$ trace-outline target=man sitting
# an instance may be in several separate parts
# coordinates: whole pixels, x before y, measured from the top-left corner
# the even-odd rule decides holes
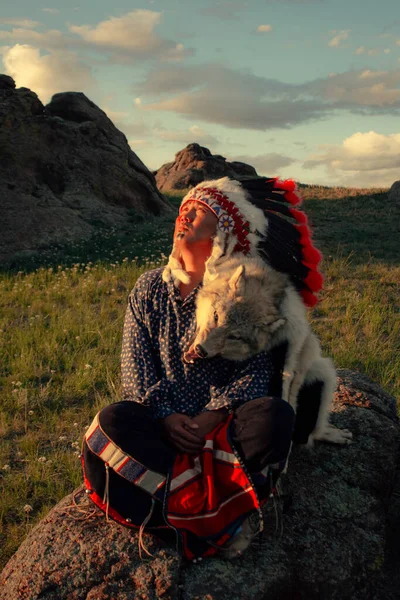
[[[84,439],[84,473],[88,492],[93,501],[111,517],[127,526],[147,528],[161,536],[175,530],[186,557],[207,556],[219,551],[229,558],[244,550],[262,526],[262,505],[269,497],[287,459],[294,428],[294,413],[291,407],[276,395],[280,359],[265,352],[243,362],[228,361],[220,357],[185,362],[184,358],[195,332],[195,299],[204,278],[217,276],[219,263],[234,252],[255,253],[264,212],[248,200],[248,195],[239,183],[225,178],[214,182],[203,182],[184,197],[175,226],[173,250],[167,267],[149,271],[140,277],[130,295],[125,319],[122,350],[122,375],[123,401],[107,406],[97,415]],[[302,419],[302,426],[309,434],[316,420],[315,414]],[[259,517],[256,527],[250,527],[252,514]]]

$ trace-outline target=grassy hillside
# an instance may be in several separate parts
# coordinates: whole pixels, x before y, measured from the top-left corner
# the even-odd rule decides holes
[[[114,231],[101,231],[95,240],[66,249],[53,249],[37,258],[22,260],[0,276],[0,568],[32,527],[60,499],[81,483],[81,475],[78,454],[83,433],[98,409],[120,398],[119,357],[123,321],[127,296],[140,273],[164,261],[170,250],[173,216],[139,222],[129,235],[120,236]],[[317,242],[325,257],[323,266],[326,282],[321,301],[311,314],[313,326],[321,338],[324,351],[333,357],[337,366],[363,371],[393,395],[400,396],[400,327],[399,322],[400,272],[398,243],[400,206],[388,206],[387,190],[352,190],[333,188],[306,187],[303,191],[305,205]],[[172,198],[176,207],[180,200]]]

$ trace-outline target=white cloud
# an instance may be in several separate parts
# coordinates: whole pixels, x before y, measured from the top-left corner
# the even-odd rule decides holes
[[[271,25],[266,24],[264,25],[260,25],[258,26],[256,31],[259,32],[270,32],[272,29]]]
[[[180,60],[194,52],[190,50],[185,50],[182,44],[177,44],[172,41],[164,39],[154,31],[161,21],[161,13],[144,9],[137,9],[121,17],[112,17],[99,23],[95,26],[87,25],[69,26],[70,31],[78,36],[89,45],[97,48],[140,58],[161,57],[165,60]]]
[[[46,50],[58,50],[65,49],[73,46],[73,41],[71,38],[67,38],[60,30],[49,30],[43,33],[24,28],[14,28],[11,32],[7,31],[0,31],[0,39],[7,40],[14,42],[22,42],[26,44],[31,44]]]
[[[201,145],[215,146],[219,144],[218,138],[208,133],[203,129],[196,125],[194,125],[183,131],[175,130],[159,129],[155,131],[156,137],[164,141],[171,142],[178,142],[186,145],[190,143],[198,143]]]
[[[236,128],[265,129],[276,127],[289,127],[298,122],[317,117],[321,111],[325,113],[326,109],[313,100],[300,99],[294,104],[290,96],[293,85],[256,76],[247,71],[240,71],[213,64],[184,67],[171,67],[149,73],[141,87],[142,97],[142,110],[161,110],[178,113],[192,120],[197,119],[214,122]],[[158,99],[155,103],[143,104],[143,95],[152,95]],[[172,98],[160,99],[162,95],[175,94]]]
[[[124,133],[127,138],[134,136],[136,138],[140,136],[141,138],[150,136],[151,132],[149,127],[143,120],[139,120],[136,122],[128,122],[124,119],[117,118],[115,121],[112,119],[117,128]]]
[[[238,161],[243,162],[252,166],[256,169],[257,173],[261,175],[274,176],[278,174],[280,170],[298,161],[291,157],[276,153],[268,153],[254,156],[248,155],[230,156],[229,161]]]
[[[150,134],[150,129],[148,125],[141,119],[134,122],[129,121],[130,113],[127,111],[115,111],[107,107],[102,108],[109,118],[117,128],[129,138],[134,136],[136,138],[147,136]]]
[[[376,48],[368,49],[368,50],[363,46],[358,47],[354,53],[354,54],[359,55],[366,53],[370,56],[378,55],[380,53],[380,49]],[[390,53],[390,49],[385,49],[384,51],[385,55]]]
[[[149,147],[153,146],[152,145],[151,141],[144,139],[134,139],[132,140],[128,140],[128,143],[131,148],[134,152],[138,149]]]
[[[389,54],[391,53],[391,49],[387,48],[385,50],[384,48],[384,52],[385,54]]]
[[[400,133],[385,135],[372,131],[365,133],[358,132],[343,140],[342,144],[326,144],[319,147],[320,152],[309,157],[303,164],[303,168],[310,169],[320,166],[324,166],[332,177],[336,177],[340,185],[364,185],[387,186],[392,184],[398,177],[400,166]]]
[[[60,12],[60,10],[55,8],[42,8],[42,11],[51,14],[59,14]]]
[[[37,93],[42,102],[46,103],[54,93],[69,91],[89,91],[95,87],[95,82],[90,69],[81,62],[75,53],[65,51],[42,55],[39,49],[28,45],[17,44],[3,51],[3,61],[5,72],[15,80],[17,87],[26,87]]]
[[[31,20],[29,19],[7,19],[4,18],[0,19],[0,24],[10,25],[23,28],[29,29],[33,29],[39,26],[41,22]]]
[[[176,44],[175,48],[171,47],[165,55],[159,58],[164,62],[180,62],[184,60],[189,55],[193,54],[192,50],[187,50],[182,43],[178,43],[180,44]]]
[[[142,84],[135,86],[135,92],[141,95],[143,111],[166,111],[176,113],[192,120],[201,120],[236,128],[265,130],[275,128],[289,128],[298,124],[329,117],[335,112],[342,110],[365,114],[389,114],[398,116],[400,112],[400,69],[389,71],[353,70],[342,73],[331,73],[325,77],[298,84],[291,84],[254,75],[248,70],[238,70],[216,64],[185,66],[171,66],[148,72]]]
[[[365,79],[374,79],[387,73],[386,71],[376,71],[368,70],[368,69],[360,73],[359,78],[360,80]]]
[[[121,121],[125,118],[129,116],[129,112],[125,111],[115,111],[106,107],[102,108],[102,110],[107,114],[108,118],[114,122],[115,123]]]
[[[91,51],[95,50],[105,53],[110,56],[110,61],[126,64],[136,58],[143,60],[158,58],[165,62],[178,62],[189,56],[193,55],[194,50],[174,41],[162,38],[155,30],[161,20],[162,13],[148,10],[135,10],[121,17],[113,17],[93,25],[70,25],[69,30],[72,35],[66,35],[59,30],[53,29],[42,32],[33,31],[29,29],[25,21],[11,31],[0,30],[0,40],[29,44],[48,50],[68,49],[73,51],[80,50]]]
[[[384,110],[397,112],[400,107],[400,70],[384,71],[366,70],[347,71],[329,79],[323,78],[302,85],[305,91],[307,86],[311,94],[333,103],[336,108],[353,110],[357,113],[360,109],[371,113],[380,113]]]
[[[78,35],[88,42],[98,46],[146,52],[160,46],[160,40],[154,33],[154,28],[160,23],[161,13],[145,10],[135,10],[121,17],[113,17],[99,23],[95,26],[84,25],[78,26],[70,26],[70,31]]]
[[[335,30],[331,32],[335,36],[329,41],[328,46],[331,47],[336,47],[340,46],[342,41],[347,40],[351,31],[350,29],[348,30],[343,30],[337,31]]]

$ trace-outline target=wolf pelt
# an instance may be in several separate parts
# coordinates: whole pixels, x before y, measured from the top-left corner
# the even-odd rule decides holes
[[[196,318],[197,327],[195,337],[188,355],[189,360],[195,357],[212,357],[218,354],[232,360],[244,360],[264,350],[269,350],[283,342],[288,342],[283,374],[282,397],[296,410],[299,390],[304,383],[323,382],[323,389],[317,422],[314,430],[309,437],[308,445],[312,446],[314,440],[323,440],[341,444],[349,443],[352,436],[347,430],[339,430],[329,424],[329,414],[332,398],[336,385],[336,373],[331,359],[322,357],[319,341],[313,333],[307,320],[306,309],[298,293],[287,276],[272,269],[261,259],[235,255],[220,265],[217,276],[206,280],[197,295]]]

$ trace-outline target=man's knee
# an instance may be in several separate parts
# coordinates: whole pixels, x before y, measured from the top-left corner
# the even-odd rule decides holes
[[[269,424],[272,421],[286,425],[294,422],[295,412],[289,403],[278,397],[263,397],[249,401],[240,407],[235,412],[235,416],[241,420],[255,419],[266,420]]]
[[[234,418],[234,439],[240,446],[245,460],[251,460],[251,467],[255,468],[256,463],[260,465],[276,463],[285,459],[289,451],[293,431],[295,414],[293,408],[286,402],[280,398],[272,397],[267,397],[250,401],[236,410]]]
[[[112,424],[118,422],[134,421],[137,419],[144,419],[153,418],[152,413],[149,408],[137,402],[131,401],[121,401],[108,405],[102,409],[99,416],[102,423]]]

